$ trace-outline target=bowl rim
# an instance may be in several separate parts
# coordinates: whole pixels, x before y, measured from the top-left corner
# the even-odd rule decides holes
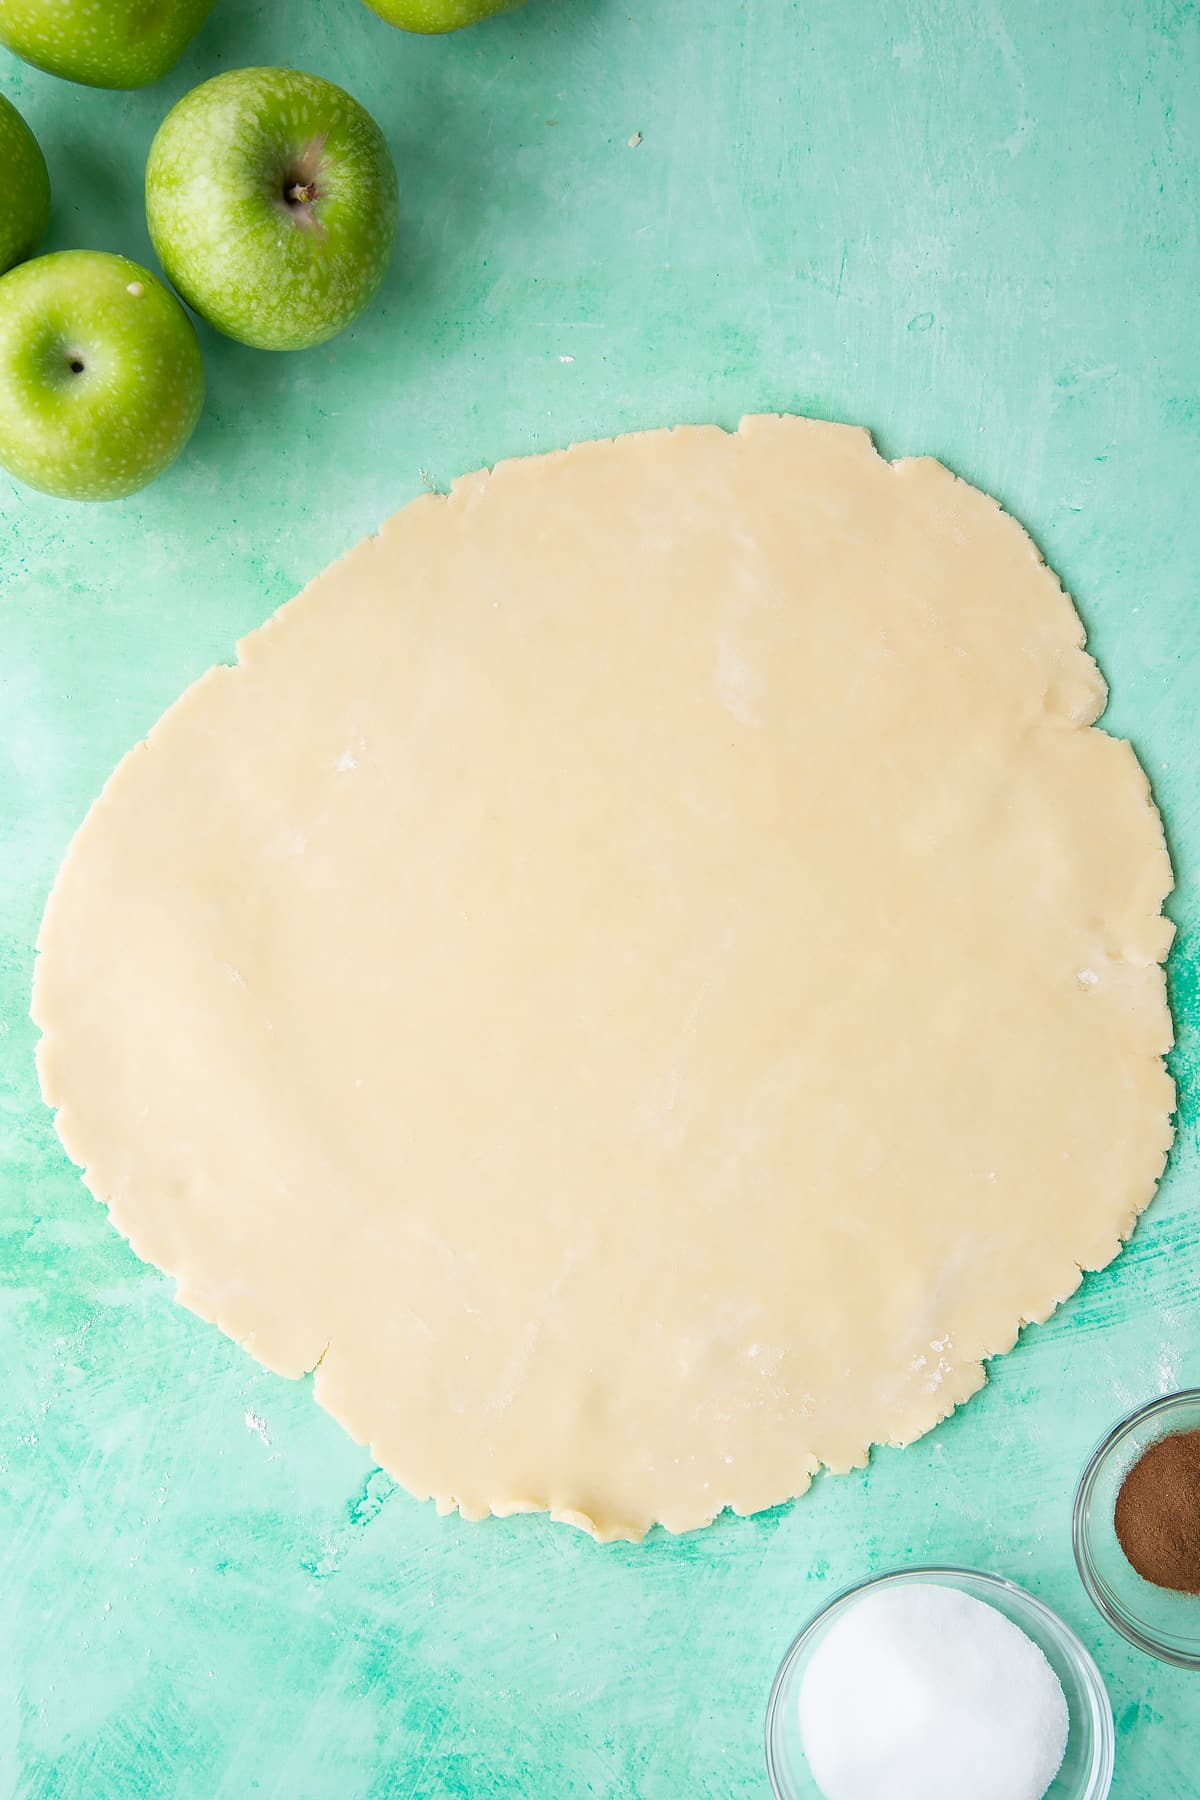
[[[1103,1469],[1120,1445],[1147,1421],[1191,1406],[1200,1407],[1200,1388],[1189,1388],[1158,1396],[1126,1412],[1097,1442],[1087,1460],[1077,1486],[1072,1517],[1072,1547],[1080,1579],[1094,1607],[1108,1625],[1147,1656],[1190,1671],[1200,1670],[1200,1645],[1195,1652],[1180,1651],[1164,1641],[1148,1627],[1140,1626],[1118,1609],[1092,1555],[1088,1522],[1092,1496]]]
[[[784,1681],[804,1647],[831,1616],[868,1589],[884,1584],[937,1577],[968,1581],[1012,1596],[1050,1628],[1078,1669],[1090,1703],[1094,1741],[1092,1765],[1077,1800],[1107,1800],[1115,1772],[1115,1730],[1109,1693],[1095,1660],[1070,1626],[1051,1608],[1018,1583],[992,1572],[955,1564],[916,1564],[892,1568],[842,1587],[812,1615],[790,1643],[777,1669],[768,1700],[765,1725],[765,1745],[768,1776],[776,1800],[793,1800],[781,1779],[775,1751],[775,1729]]]

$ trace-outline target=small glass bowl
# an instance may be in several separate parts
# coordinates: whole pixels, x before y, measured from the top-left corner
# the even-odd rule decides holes
[[[776,1800],[822,1800],[804,1755],[799,1724],[799,1690],[810,1656],[833,1622],[870,1588],[909,1582],[950,1586],[997,1608],[1040,1647],[1062,1684],[1069,1711],[1069,1736],[1062,1766],[1044,1800],[1107,1800],[1113,1778],[1115,1739],[1110,1702],[1098,1669],[1085,1648],[1057,1615],[1017,1585],[999,1576],[957,1567],[912,1567],[877,1576],[840,1591],[806,1626],[789,1648],[773,1684],[766,1719],[766,1753],[768,1772]]]
[[[1200,1597],[1157,1587],[1138,1575],[1123,1553],[1114,1528],[1115,1502],[1127,1471],[1153,1442],[1168,1434],[1200,1429],[1200,1389],[1191,1389],[1157,1399],[1122,1418],[1095,1449],[1079,1482],[1073,1514],[1073,1546],[1079,1572],[1088,1594],[1105,1620],[1144,1653],[1186,1669],[1200,1669]]]

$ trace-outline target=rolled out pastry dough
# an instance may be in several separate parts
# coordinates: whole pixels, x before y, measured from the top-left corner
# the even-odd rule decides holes
[[[606,1538],[700,1526],[726,1505],[748,1513],[802,1492],[819,1464],[846,1471],[876,1442],[909,1443],[981,1385],[983,1364],[1115,1255],[1153,1192],[1171,1137],[1163,901],[1172,880],[1160,822],[1131,746],[1093,728],[1106,694],[1072,605],[1017,523],[933,460],[882,461],[862,431],[789,417],[752,417],[741,426],[653,432],[500,465],[408,505],[195,684],[119,767],[73,843],[45,915],[35,991],[42,1083],[66,1147],[137,1252],[177,1278],[180,1299],[283,1374],[316,1369],[317,1398],[412,1491],[470,1516],[545,1508]]]

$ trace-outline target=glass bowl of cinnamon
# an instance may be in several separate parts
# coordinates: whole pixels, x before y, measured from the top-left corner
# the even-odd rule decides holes
[[[1080,1480],[1074,1507],[1073,1546],[1080,1575],[1091,1599],[1107,1622],[1143,1652],[1180,1667],[1200,1670],[1200,1388],[1160,1397],[1122,1418],[1095,1448]]]

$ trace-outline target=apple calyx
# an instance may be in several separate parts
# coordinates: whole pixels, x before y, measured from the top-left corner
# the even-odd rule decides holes
[[[60,341],[51,348],[47,372],[51,379],[66,385],[84,375],[88,368],[88,358],[84,351],[69,341]]]
[[[284,172],[281,186],[282,210],[298,226],[304,229],[320,229],[320,220],[314,209],[322,193],[320,178],[325,159],[326,139],[322,136],[311,140],[289,163]]]

